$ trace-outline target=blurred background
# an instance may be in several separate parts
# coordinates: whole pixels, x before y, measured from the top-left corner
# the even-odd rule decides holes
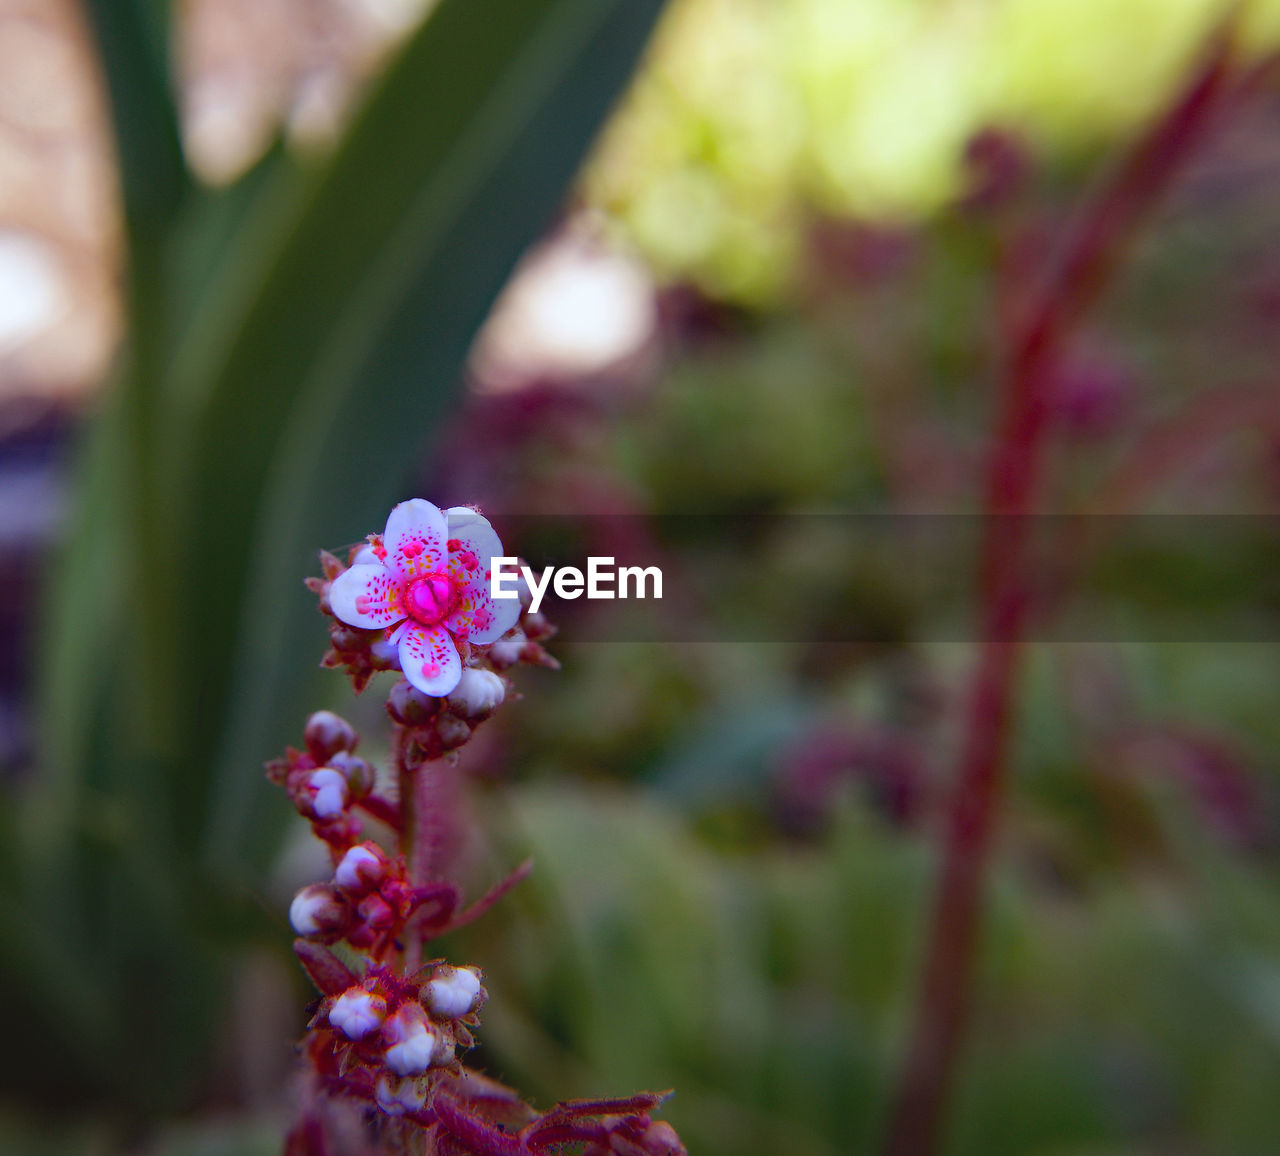
[[[951,790],[969,733],[983,595],[973,546],[925,553],[947,586],[859,555],[815,513],[931,515],[977,524],[1008,394],[1035,389],[1037,478],[1026,508],[1080,519],[1046,523],[1052,566],[1027,579],[1040,605],[1013,681],[966,1033],[953,1074],[938,1151],[959,1154],[1273,1153],[1280,1150],[1280,709],[1280,386],[1280,71],[1280,4],[1246,6],[1228,56],[1212,47],[1231,5],[1211,0],[441,0],[0,0],[0,960],[10,1041],[0,1061],[0,1150],[17,1153],[274,1153],[289,1119],[293,1051],[311,995],[288,947],[287,900],[324,862],[261,769],[322,705],[352,718],[376,756],[384,727],[377,684],[359,700],[319,663],[326,634],[301,581],[330,550],[380,528],[390,503],[414,493],[503,515],[618,515],[684,572],[720,590],[724,641],[603,642],[565,618],[558,673],[533,670],[457,771],[474,823],[456,866],[474,894],[530,853],[534,878],[441,950],[484,967],[491,992],[476,1063],[546,1106],[560,1098],[676,1087],[665,1112],[694,1154],[828,1156],[881,1150],[919,1007]],[[1011,368],[1033,301],[1054,321],[1054,347],[1024,381]],[[1090,244],[1101,251],[1083,303],[1063,289]],[[712,541],[674,514],[717,515],[742,531]],[[1075,584],[1121,595],[1072,619]],[[1115,514],[1159,531],[1106,535]]]

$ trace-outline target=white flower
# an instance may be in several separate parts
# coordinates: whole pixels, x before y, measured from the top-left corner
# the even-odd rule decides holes
[[[329,1011],[328,1019],[331,1025],[353,1040],[361,1039],[381,1026],[386,1012],[386,1006],[383,998],[357,987],[349,989],[340,996]]]
[[[444,1019],[457,1019],[470,1013],[475,1007],[481,988],[480,976],[476,969],[468,967],[440,967],[426,987],[426,1002],[432,1013]]]
[[[346,779],[340,772],[330,767],[326,767],[313,772],[309,778],[308,785],[313,792],[312,809],[316,817],[322,819],[332,819],[340,815],[345,808],[348,800],[348,787]]]
[[[389,1115],[400,1115],[407,1111],[418,1111],[424,1106],[426,1098],[425,1089],[419,1086],[419,1081],[407,1079],[393,1079],[384,1074],[379,1077],[375,1090],[376,1101],[381,1109]]]
[[[424,1073],[431,1067],[437,1051],[438,1042],[436,1034],[422,1018],[408,1015],[403,1010],[384,1023],[384,1038],[390,1042],[385,1054],[386,1065],[399,1075],[406,1076]],[[422,1009],[417,1009],[420,1017]]]
[[[464,718],[473,718],[488,714],[503,702],[505,695],[505,685],[500,677],[491,671],[470,667],[463,670],[458,684],[448,698],[450,706]]]
[[[350,891],[360,891],[377,885],[385,873],[384,862],[375,845],[366,843],[353,846],[345,854],[335,870],[334,881],[338,886]]]
[[[517,598],[494,600],[491,596],[490,576],[493,557],[502,555],[502,545],[486,519],[466,506],[443,511],[421,498],[398,504],[390,514],[382,539],[371,546],[372,559],[361,550],[355,564],[331,582],[329,603],[336,618],[360,629],[389,629],[388,640],[396,645],[400,666],[406,678],[424,694],[446,696],[457,686],[463,669],[458,644],[488,645],[502,636],[520,616],[520,602]]]

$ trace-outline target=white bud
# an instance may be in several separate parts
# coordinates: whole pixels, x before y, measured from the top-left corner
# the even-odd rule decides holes
[[[350,848],[345,854],[335,870],[334,881],[338,886],[351,891],[362,891],[377,885],[385,873],[384,861],[371,844],[360,844]]]
[[[400,669],[398,647],[392,644],[384,638],[380,638],[370,644],[369,651],[374,657],[385,664],[388,664],[391,669]]]
[[[353,1040],[361,1039],[381,1026],[386,1012],[385,1002],[381,997],[368,992],[361,988],[352,988],[342,994],[330,1010],[328,1018],[331,1025]]]
[[[328,710],[322,710],[313,713],[308,719],[304,731],[304,742],[309,753],[318,761],[327,761],[339,752],[352,750],[358,741],[354,730],[348,722]]]
[[[397,1116],[405,1113],[420,1110],[425,1104],[426,1094],[419,1081],[407,1079],[393,1079],[384,1074],[379,1077],[375,1090],[376,1099],[379,1107],[389,1115]]]
[[[313,792],[312,809],[317,818],[324,819],[335,818],[342,813],[346,806],[348,798],[348,791],[346,779],[340,772],[330,767],[325,767],[313,772],[308,781],[308,785]]]
[[[442,967],[436,970],[434,978],[426,985],[426,1004],[434,1015],[444,1019],[457,1019],[470,1013],[476,1005],[481,989],[481,980],[477,970],[469,967],[456,968]]]
[[[422,1019],[406,1016],[402,1010],[386,1022],[384,1028],[384,1037],[390,1043],[384,1056],[388,1067],[401,1076],[422,1074],[431,1067],[436,1054],[437,1044],[436,1034]]]
[[[520,660],[520,656],[527,644],[527,638],[523,631],[517,630],[497,640],[490,646],[488,654],[491,662],[502,670],[515,665]]]
[[[334,930],[342,925],[346,917],[346,910],[339,898],[329,886],[314,884],[300,890],[291,903],[289,914],[290,924],[299,936],[308,936]]]
[[[503,702],[505,695],[505,686],[501,678],[491,671],[470,667],[463,670],[458,684],[448,697],[448,702],[453,711],[465,718],[474,718],[488,714]]]

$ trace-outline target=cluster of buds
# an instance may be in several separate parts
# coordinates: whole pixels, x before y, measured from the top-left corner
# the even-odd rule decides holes
[[[313,979],[325,994],[312,1016],[306,1048],[313,1067],[334,1091],[366,1097],[384,1116],[397,1117],[423,1111],[431,1093],[434,1076],[444,1071],[458,1076],[463,1070],[456,1056],[457,1049],[473,1046],[472,1028],[478,1025],[476,1013],[486,997],[478,968],[448,966],[442,960],[429,964],[412,979],[403,979],[388,967],[372,966],[361,979],[320,947],[299,952]]]
[[[352,811],[359,806],[378,814],[379,803],[374,796],[375,772],[371,765],[355,754],[358,737],[349,723],[329,711],[319,711],[311,716],[305,728],[303,749],[288,748],[283,757],[267,764],[267,777],[282,787],[300,814],[311,823],[314,834],[340,853],[355,842],[363,830],[361,820]]]
[[[530,872],[528,861],[469,907],[462,906],[462,890],[431,861],[432,832],[443,816],[433,813],[432,763],[455,753],[510,695],[507,672],[520,663],[556,667],[542,645],[555,631],[543,615],[529,613],[529,598],[493,600],[488,578],[502,546],[486,520],[467,506],[444,511],[418,499],[395,507],[384,531],[350,553],[346,564],[322,554],[324,577],[308,581],[331,621],[327,666],[345,668],[359,692],[378,671],[401,671],[387,698],[398,792],[380,794],[376,770],[356,753],[359,737],[347,722],[325,710],[307,720],[301,748],[290,748],[266,769],[331,853],[332,877],[299,890],[290,907],[295,952],[320,993],[301,1050],[306,1062],[308,1101],[286,1144],[287,1156],[339,1156],[340,1152],[426,1152],[449,1156],[529,1156],[573,1146],[588,1156],[684,1156],[674,1130],[649,1116],[664,1097],[647,1093],[621,1100],[569,1101],[540,1115],[512,1091],[461,1064],[458,1053],[473,1046],[479,1009],[487,997],[479,968],[421,961],[424,944],[482,914]],[[365,818],[373,819],[400,842],[394,851],[364,836]],[[350,1112],[359,1116],[353,1141]]]

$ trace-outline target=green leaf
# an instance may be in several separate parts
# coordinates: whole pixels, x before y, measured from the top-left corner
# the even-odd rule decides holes
[[[86,15],[94,37],[107,84],[119,158],[126,217],[133,231],[150,232],[171,218],[191,185],[182,152],[177,119],[167,68],[170,6],[167,0],[85,0]]]
[[[546,226],[596,129],[634,63],[660,5],[652,0],[446,0],[396,63],[262,274],[254,300],[202,380],[183,384],[200,409],[191,460],[192,500],[184,587],[203,612],[190,618],[184,652],[198,656],[204,684],[198,709],[221,729],[205,732],[210,743],[222,737],[209,853],[225,868],[262,856],[271,820],[257,768],[287,737],[296,736],[309,705],[299,668],[311,667],[324,644],[323,629],[299,580],[316,569],[315,552],[377,529],[458,388],[464,358],[475,331],[522,250]]]

